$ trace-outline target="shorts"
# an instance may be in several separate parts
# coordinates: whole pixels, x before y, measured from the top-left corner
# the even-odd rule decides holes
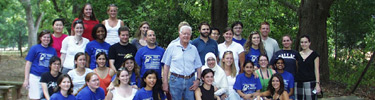
[[[40,76],[32,75],[34,74],[29,74],[29,82],[28,95],[30,99],[41,99],[42,94],[42,90],[41,83],[39,82],[41,78]]]

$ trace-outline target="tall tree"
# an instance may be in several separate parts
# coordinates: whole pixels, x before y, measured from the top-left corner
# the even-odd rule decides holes
[[[310,36],[312,43],[311,42],[311,47],[312,49],[317,51],[320,55],[320,62],[321,80],[325,82],[329,80],[329,73],[328,58],[327,27],[327,19],[330,15],[329,14],[330,8],[334,1],[335,0],[301,0],[300,3],[299,7],[297,7],[286,1],[282,0],[277,0],[278,2],[291,9],[294,11],[297,11],[297,14],[299,18],[299,30],[297,36],[298,37],[303,36],[301,35],[307,34]],[[299,39],[297,39],[296,45],[296,49],[299,49]]]
[[[218,28],[222,33],[227,26],[228,22],[228,0],[212,0],[211,5],[211,22],[212,26]]]
[[[26,14],[27,23],[28,31],[28,46],[29,48],[34,45],[37,44],[37,32],[39,28],[40,24],[41,21],[44,14],[43,12],[39,14],[36,21],[34,21],[34,19],[31,5],[30,0],[19,0],[19,2],[21,2],[25,10]]]

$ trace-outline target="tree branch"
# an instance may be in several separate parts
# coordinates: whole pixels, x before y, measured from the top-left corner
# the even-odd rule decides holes
[[[275,0],[278,2],[288,8],[289,8],[293,11],[297,11],[298,9],[296,6],[291,4],[291,3],[284,0]]]
[[[56,0],[52,0],[54,7],[57,12],[61,12],[61,11],[58,6]]]

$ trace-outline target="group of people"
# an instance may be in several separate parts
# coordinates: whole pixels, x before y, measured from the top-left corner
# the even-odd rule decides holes
[[[84,4],[78,18],[73,21],[70,36],[63,34],[64,24],[64,19],[55,19],[52,24],[53,32],[46,30],[41,31],[38,36],[38,44],[31,47],[26,57],[24,87],[29,90],[28,94],[30,99],[63,100],[149,100],[164,100],[168,99],[177,100],[227,100],[274,99],[287,100],[291,99],[304,100],[316,100],[316,94],[320,91],[319,68],[319,55],[314,51],[310,49],[310,38],[305,35],[300,38],[302,51],[298,52],[292,49],[292,40],[290,36],[286,35],[282,37],[283,47],[280,51],[277,41],[269,36],[270,30],[270,24],[266,22],[261,23],[259,32],[252,32],[248,38],[242,38],[243,25],[240,21],[235,22],[229,27],[221,31],[205,22],[199,23],[198,30],[200,34],[196,39],[191,40],[192,28],[185,20],[179,24],[178,29],[179,37],[172,41],[165,50],[156,43],[156,32],[150,29],[150,24],[145,21],[140,24],[133,40],[130,43],[130,30],[117,16],[118,7],[113,4],[108,6],[107,11],[109,18],[100,23],[96,18],[91,4]],[[219,44],[218,40],[220,36],[224,36],[224,42]]]

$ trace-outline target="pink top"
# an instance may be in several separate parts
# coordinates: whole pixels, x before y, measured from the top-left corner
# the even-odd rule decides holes
[[[61,55],[60,51],[62,47],[62,41],[69,35],[63,34],[59,37],[58,38],[53,35],[52,36],[53,41],[52,46],[56,51],[59,58]]]
[[[90,35],[92,34],[92,30],[96,24],[99,24],[99,21],[97,20],[83,20],[84,28],[85,28],[83,33],[82,36],[88,39],[90,40],[88,41],[91,41],[95,39]],[[71,28],[73,31],[74,27],[73,29],[73,23],[77,20],[79,19],[77,18],[75,18],[72,24]]]

